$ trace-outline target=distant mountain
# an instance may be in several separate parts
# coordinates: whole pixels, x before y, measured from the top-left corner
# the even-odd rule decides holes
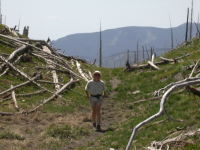
[[[153,47],[157,50],[162,49],[170,49],[171,45],[171,39],[170,28],[145,27],[129,26],[131,27],[126,27],[102,31],[103,52],[104,60],[109,59],[108,55],[109,56],[115,55],[118,53],[122,53],[127,51],[127,49],[132,50],[136,50],[137,42],[139,42],[140,48],[141,50],[141,46]],[[54,46],[62,50],[67,55],[71,55],[76,56],[87,59],[87,60],[92,61],[97,58],[98,54],[99,46],[99,32],[92,33],[84,33],[69,35],[52,42]],[[184,41],[186,24],[181,25],[173,28],[174,38],[174,45],[176,46]],[[193,25],[194,32],[194,36],[196,32],[195,29],[195,25]],[[106,64],[103,65],[106,66]]]

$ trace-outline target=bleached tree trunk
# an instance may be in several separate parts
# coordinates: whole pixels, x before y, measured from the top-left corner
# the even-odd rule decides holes
[[[60,89],[60,85],[58,84],[59,82],[57,74],[55,70],[52,70],[51,73],[52,73],[53,81],[55,84],[55,89],[58,90]],[[47,52],[47,53],[51,54],[51,52],[48,47],[44,46],[43,47],[43,51]],[[52,65],[51,61],[47,61],[48,66],[52,68],[55,68],[54,65]]]
[[[21,47],[17,49],[13,52],[11,53],[7,60],[8,61],[11,63],[13,63],[19,56],[24,54],[26,51],[27,53],[28,47],[29,46],[23,45]],[[5,67],[5,63],[4,63],[0,66],[0,70],[1,70]]]
[[[27,79],[33,83],[37,86],[44,90],[48,91],[50,93],[54,93],[52,92],[46,88],[41,86],[40,84],[31,79],[28,75],[21,71],[6,60],[4,57],[0,56],[0,59],[4,62],[11,68],[18,73],[23,77],[26,79]]]
[[[148,61],[148,64],[152,67],[157,70],[161,69],[160,68],[154,64],[155,56],[155,54],[153,52],[151,61]]]
[[[71,79],[69,82],[64,85],[50,97],[49,98],[44,100],[42,103],[31,110],[27,112],[23,112],[28,114],[36,111],[45,104],[49,102],[50,101],[51,101],[57,97],[57,96],[63,92],[72,85],[78,82],[79,82],[79,80],[75,80]]]
[[[77,69],[79,73],[83,78],[87,83],[89,80],[86,76],[82,69],[81,70],[81,65],[77,60],[76,63]]]
[[[81,76],[69,69],[64,66],[52,61],[52,65],[53,64],[56,66],[60,67],[65,70],[69,71],[69,73],[76,77],[79,77],[77,78],[83,79],[83,77]],[[49,60],[40,55],[33,53],[32,54],[37,57],[45,60],[46,61],[47,61]]]
[[[17,85],[13,86],[10,88],[1,92],[0,91],[0,95],[3,95],[9,92],[14,90],[23,86],[25,86],[29,84],[37,79],[39,79],[40,75],[36,75],[36,76],[25,82]]]
[[[12,99],[14,103],[15,108],[18,110],[19,108],[16,97],[15,92],[16,91],[12,90],[12,94],[11,92]],[[11,85],[11,89],[14,89],[12,88],[15,86]]]
[[[33,45],[26,42],[24,42],[10,36],[5,35],[1,34],[0,33],[0,37],[2,37],[15,42],[20,43],[20,44],[29,46],[34,49],[38,51],[38,52],[42,52],[47,55],[51,57],[55,58],[55,60],[59,60],[65,63],[67,63],[65,62],[67,61],[62,58],[52,54],[50,54],[46,52],[45,52],[41,49]],[[69,67],[68,65],[67,67]]]

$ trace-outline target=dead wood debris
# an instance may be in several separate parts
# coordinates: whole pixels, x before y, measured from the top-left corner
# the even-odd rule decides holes
[[[6,35],[0,34],[0,42],[6,44],[6,45],[16,49],[9,55],[0,54],[0,77],[1,77],[12,71],[12,74],[16,74],[16,76],[24,79],[25,81],[16,85],[10,85],[10,88],[0,91],[0,103],[12,100],[17,111],[15,112],[0,112],[0,115],[8,115],[27,114],[32,113],[36,111],[44,105],[49,102],[58,98],[63,98],[62,93],[66,90],[73,88],[75,84],[81,80],[87,81],[91,79],[91,72],[88,70],[83,70],[80,63],[86,63],[86,61],[81,59],[62,55],[45,41],[39,40],[24,39],[16,38]],[[42,101],[42,103],[29,110],[23,110],[21,107],[19,111],[17,97],[27,97],[37,95],[47,92],[53,95]],[[42,60],[43,64],[33,68],[36,71],[32,77],[29,72],[25,72],[18,62],[22,62],[22,58],[25,56],[29,56],[32,60],[32,56]],[[26,93],[20,94],[18,89],[29,85],[34,85],[38,87],[38,91],[30,93]],[[56,73],[61,73],[67,76],[72,79],[68,83],[64,83],[59,79],[59,75],[61,75]],[[51,79],[49,77],[43,79],[43,74],[41,73],[45,70],[49,70],[52,74]],[[55,90],[51,91],[42,84],[51,84],[55,85]],[[74,67],[75,61],[77,65],[76,70]]]
[[[198,62],[197,62],[188,78],[185,79],[180,81],[174,82],[155,92],[155,95],[160,96],[161,93],[162,95],[162,97],[160,103],[160,107],[159,111],[145,120],[136,125],[133,129],[130,138],[126,147],[126,150],[130,150],[131,149],[132,143],[135,138],[136,134],[140,128],[149,123],[155,119],[159,117],[165,113],[165,104],[167,100],[172,93],[178,89],[181,89],[190,86],[200,84],[200,77],[192,77],[195,69],[197,68]]]
[[[185,140],[188,138],[194,136],[199,136],[200,134],[200,129],[196,129],[198,130],[185,131],[184,133],[181,133],[177,136],[165,139],[162,141],[154,141],[150,144],[152,145],[146,148],[148,150],[166,150],[171,148],[169,147],[175,146],[179,146],[183,147],[188,144],[192,144],[192,143]]]
[[[184,55],[173,59],[163,58],[165,57],[160,57],[161,60],[156,62],[154,62],[154,58],[152,55],[152,59],[150,62],[149,60],[147,64],[136,65],[128,66],[127,65],[124,71],[128,72],[136,70],[147,69],[153,68],[154,69],[159,70],[159,67],[158,66],[171,63],[177,63],[177,62],[185,57],[191,56],[189,55],[191,54],[186,54]]]

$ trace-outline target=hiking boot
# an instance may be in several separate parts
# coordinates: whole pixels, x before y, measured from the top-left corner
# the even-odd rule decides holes
[[[97,125],[97,131],[101,131],[101,126],[99,125]]]
[[[96,128],[96,123],[93,123],[93,127]]]

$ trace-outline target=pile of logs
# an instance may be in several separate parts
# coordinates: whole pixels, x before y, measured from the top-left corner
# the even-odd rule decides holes
[[[38,40],[24,39],[15,38],[7,35],[0,34],[0,42],[6,44],[8,46],[12,45],[12,48],[16,48],[11,54],[7,55],[0,53],[0,79],[11,71],[15,73],[17,79],[19,76],[26,81],[17,85],[10,85],[10,88],[0,91],[0,103],[10,100],[12,100],[15,108],[17,112],[0,112],[0,115],[28,114],[36,111],[44,105],[49,102],[59,97],[63,99],[62,94],[64,91],[69,89],[73,87],[72,85],[74,85],[81,80],[87,81],[91,79],[91,72],[82,70],[81,63],[85,63],[85,61],[80,59],[76,59],[72,57],[65,56],[59,53],[53,48],[45,41]],[[45,99],[39,104],[33,108],[28,110],[24,110],[20,108],[17,101],[17,97],[26,97],[40,94],[46,92],[51,93],[51,97]],[[37,66],[33,69],[37,70],[32,77],[29,72],[25,72],[16,65],[18,62],[22,61],[22,58],[27,55],[38,58],[45,63],[41,66]],[[32,93],[28,93],[22,94],[16,93],[16,90],[20,88],[29,85],[33,85],[37,86],[39,90]],[[70,82],[64,83],[60,82],[58,72],[68,76]],[[43,76],[42,71],[47,69],[51,74],[51,80],[43,80]],[[54,91],[49,89],[45,87],[42,83],[53,84],[55,88]]]
[[[148,61],[147,64],[134,65],[130,66],[132,65],[126,65],[126,67],[124,71],[128,72],[138,70],[145,69],[149,69],[151,68],[156,70],[160,70],[159,66],[166,64],[175,63],[179,63],[177,62],[185,57],[191,56],[189,55],[191,54],[186,54],[182,56],[172,59],[169,59],[164,57],[160,57],[160,61],[156,61],[155,63],[155,56],[153,53],[151,61]]]

